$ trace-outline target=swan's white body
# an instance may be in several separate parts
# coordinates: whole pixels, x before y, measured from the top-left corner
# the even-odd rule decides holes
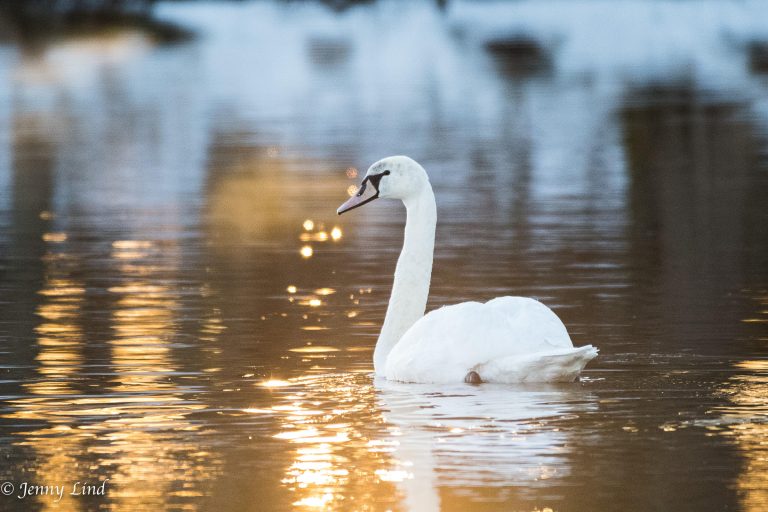
[[[445,383],[464,381],[468,372],[475,371],[484,382],[505,383],[571,381],[575,379],[588,361],[598,354],[592,346],[574,348],[563,323],[548,307],[535,300],[522,297],[500,297],[485,303],[467,302],[444,307],[428,313],[409,328],[387,357],[384,372],[387,378],[395,381]]]
[[[379,197],[400,198],[406,206],[407,216],[403,249],[397,263],[392,293],[383,326],[374,353],[375,372],[391,380],[424,383],[440,383],[463,382],[472,371],[484,382],[503,383],[573,381],[587,363],[597,355],[597,349],[590,345],[575,348],[563,324],[554,312],[536,300],[520,297],[500,297],[485,303],[469,302],[444,307],[424,315],[430,285],[436,222],[436,206],[433,192],[426,173],[419,164],[405,156],[384,158],[370,167],[360,192],[339,208],[339,214]]]

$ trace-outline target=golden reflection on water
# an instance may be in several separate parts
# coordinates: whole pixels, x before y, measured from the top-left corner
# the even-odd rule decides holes
[[[159,255],[151,243],[125,241],[114,243],[112,257],[119,283],[107,290],[117,298],[111,317],[112,338],[108,358],[112,373],[112,383],[93,393],[72,387],[81,380],[86,367],[83,354],[85,343],[83,326],[86,285],[74,276],[81,263],[64,251],[51,252],[45,257],[46,279],[39,293],[42,299],[36,313],[42,319],[37,329],[39,378],[23,384],[29,395],[11,402],[16,411],[5,416],[15,419],[44,421],[45,425],[22,433],[15,444],[34,450],[38,465],[30,470],[37,484],[71,484],[77,481],[99,482],[108,477],[106,502],[99,507],[106,509],[151,509],[173,504],[185,510],[197,509],[191,500],[205,494],[203,488],[214,475],[218,464],[216,458],[193,433],[200,427],[186,420],[186,414],[204,408],[204,404],[187,401],[169,377],[176,369],[169,344],[175,328],[175,312],[179,309],[178,294],[158,278],[159,269],[166,271],[178,260],[178,253],[164,246],[161,267],[148,262]],[[49,496],[35,497],[43,509],[81,510],[84,498],[65,495],[58,503]],[[51,239],[47,242],[61,247],[61,241]]]
[[[29,420],[44,420],[48,425],[27,433],[15,444],[33,449],[38,456],[39,464],[35,469],[35,478],[43,482],[64,482],[69,480],[73,469],[78,463],[78,456],[84,449],[91,435],[77,427],[77,416],[68,414],[68,404],[78,403],[78,398],[68,398],[79,393],[72,385],[82,364],[83,330],[79,323],[85,296],[85,289],[82,282],[72,277],[68,271],[74,262],[65,254],[50,253],[44,258],[49,269],[48,278],[39,293],[44,299],[36,310],[42,321],[36,329],[39,351],[37,356],[39,379],[23,384],[30,396],[13,401],[16,411],[8,417]],[[79,510],[75,503],[62,500],[57,510]],[[37,497],[44,510],[52,507],[51,500]],[[47,243],[60,243],[59,239],[48,239]]]
[[[47,242],[57,243],[61,243],[67,241],[67,233],[45,233],[42,237],[43,240]]]
[[[39,293],[47,299],[38,306],[37,313],[43,320],[36,329],[40,350],[36,358],[40,365],[37,370],[44,378],[37,382],[28,383],[27,388],[33,393],[39,395],[70,394],[76,393],[71,386],[71,380],[82,361],[80,351],[83,338],[82,328],[77,322],[84,300],[85,289],[79,281],[65,277],[50,277],[45,286]]]
[[[375,383],[366,371],[347,375],[329,374],[262,381],[259,385],[274,394],[271,403],[242,409],[246,413],[276,419],[273,438],[284,443],[290,459],[286,464],[281,482],[293,495],[291,502],[295,510],[460,510],[460,506],[484,501],[498,503],[519,494],[519,506],[526,507],[525,488],[566,476],[571,472],[562,455],[568,451],[568,434],[545,424],[548,417],[556,418],[567,412],[561,405],[549,406],[551,399],[566,398],[568,391],[553,389],[542,395],[540,390],[511,394],[506,388],[479,391],[458,386],[443,394],[436,387]],[[577,410],[591,407],[578,390],[572,396]],[[325,351],[333,347],[309,346],[304,352]]]
[[[172,371],[167,338],[174,330],[174,314],[179,305],[176,293],[167,286],[156,283],[139,269],[142,265],[136,265],[137,268],[122,268],[121,284],[107,289],[118,298],[112,314],[115,337],[110,342],[116,374],[114,380],[116,390],[129,392],[134,390],[143,391],[150,385],[153,389],[174,387],[162,378],[162,373]],[[136,256],[137,249],[148,250],[151,246],[137,243],[131,244],[124,242],[117,245],[113,244],[113,259],[141,258],[148,253],[142,252]]]
[[[45,421],[46,425],[26,432],[14,444],[32,449],[37,456],[38,464],[32,471],[37,482],[70,482],[73,470],[78,464],[78,457],[84,450],[92,435],[78,426],[78,416],[70,412],[70,408],[82,400],[73,386],[83,361],[83,329],[80,323],[85,296],[85,288],[82,282],[72,275],[77,262],[66,253],[50,252],[44,258],[47,279],[38,294],[43,298],[36,311],[42,320],[36,329],[38,350],[37,358],[39,378],[23,384],[29,396],[12,401],[15,411],[5,416],[16,419]],[[56,505],[46,497],[36,497],[43,510],[56,506],[57,510],[79,510],[79,506],[73,502],[63,500]],[[64,240],[43,238],[50,244],[57,244]]]
[[[711,427],[719,434],[730,439],[736,444],[744,459],[742,471],[736,484],[743,510],[753,512],[768,510],[768,359],[740,361],[734,365],[740,372],[730,378],[721,391],[730,401],[732,405],[716,408],[721,414],[720,423]],[[763,292],[755,295],[755,314],[741,321],[747,323],[762,323],[768,321],[768,296]],[[760,338],[764,343],[768,339]]]
[[[736,375],[730,378],[723,391],[732,402],[732,406],[717,408],[721,414],[722,428],[717,429],[720,434],[732,440],[736,445],[744,459],[742,471],[738,478],[736,485],[743,509],[749,512],[760,512],[768,509],[768,401],[768,360],[745,360],[735,366],[750,373]]]
[[[246,409],[255,414],[274,414],[279,421],[278,431],[273,437],[285,442],[292,460],[285,470],[282,483],[294,496],[292,503],[295,510],[381,510],[383,503],[397,503],[398,492],[388,477],[397,469],[390,450],[383,449],[380,441],[375,438],[375,428],[384,422],[383,416],[377,411],[375,390],[369,378],[361,374],[311,376],[295,379],[266,381],[261,385],[275,390],[275,404],[267,411],[260,409]],[[321,352],[332,347],[313,347]],[[362,425],[360,418],[369,418]]]
[[[270,156],[261,149],[246,145],[233,159],[229,153],[217,155],[212,164],[217,170],[211,185],[206,214],[210,235],[213,240],[234,241],[235,245],[249,239],[273,242],[293,235],[296,225],[301,229],[297,239],[308,249],[299,249],[305,258],[311,257],[313,248],[309,243],[324,243],[341,239],[342,233],[340,226],[330,226],[330,233],[323,220],[336,218],[333,208],[328,208],[324,198],[336,196],[348,181],[337,172],[330,172],[337,164],[315,160],[309,162],[277,154]],[[307,179],[312,179],[311,196],[307,195]],[[218,243],[213,247],[220,248],[231,247],[230,243]],[[325,218],[311,218],[319,212],[324,212]],[[323,172],[323,180],[316,180],[317,172]],[[333,228],[338,228],[335,239]]]
[[[82,361],[83,330],[79,322],[85,294],[83,283],[70,275],[68,270],[75,263],[65,254],[51,253],[44,258],[49,269],[48,278],[39,293],[43,300],[35,311],[42,321],[36,328],[39,350],[36,359],[39,363],[37,370],[41,379],[22,384],[32,395],[40,397],[77,394],[77,390],[72,388],[72,383]],[[41,413],[37,405],[44,401],[31,399],[26,402],[20,400],[15,403],[20,406],[15,416],[30,419],[45,419],[46,415]]]
[[[130,503],[130,507],[149,508],[164,503],[167,497],[192,498],[203,496],[202,486],[210,479],[217,464],[212,454],[199,444],[191,433],[199,429],[199,425],[186,420],[185,415],[193,411],[204,409],[206,405],[185,400],[168,376],[177,370],[171,354],[170,341],[176,328],[176,312],[180,310],[178,290],[163,283],[159,276],[147,275],[141,258],[156,258],[160,252],[150,241],[122,241],[114,243],[112,256],[117,262],[127,259],[137,259],[131,269],[118,265],[121,270],[120,285],[108,289],[117,299],[112,315],[112,324],[115,335],[111,342],[111,359],[115,374],[112,389],[119,394],[125,416],[106,421],[104,426],[109,428],[110,448],[102,451],[102,465],[111,466],[113,483],[120,487],[119,500],[114,505],[118,509]],[[181,258],[176,245],[165,244],[162,248],[162,260],[171,266]],[[208,335],[215,335],[218,329],[213,317],[206,324]],[[188,435],[178,436],[174,432],[183,432]],[[195,508],[188,502],[186,508]],[[126,400],[126,395],[136,398]],[[178,481],[185,483],[179,488]]]
[[[313,246],[308,244],[308,242],[322,243],[330,241],[337,242],[343,237],[343,232],[340,227],[335,226],[331,229],[330,233],[325,230],[325,225],[322,223],[316,225],[314,221],[307,219],[302,223],[303,232],[299,234],[299,241],[307,243],[301,247],[300,252],[303,258],[308,259],[314,254],[314,250]],[[318,231],[313,231],[317,225]]]
[[[301,247],[300,252],[301,256],[306,259],[310,258],[313,256],[314,252],[313,248],[308,245],[306,245]]]

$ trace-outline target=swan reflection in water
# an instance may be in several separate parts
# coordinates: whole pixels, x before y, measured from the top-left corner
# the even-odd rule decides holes
[[[331,508],[339,504],[384,502],[410,510],[428,511],[454,508],[444,500],[449,496],[467,505],[479,501],[525,506],[536,496],[537,489],[569,475],[570,434],[558,425],[597,408],[596,398],[579,384],[473,385],[459,383],[454,385],[410,384],[371,378],[365,371],[352,374],[324,374],[283,381],[285,393],[275,397],[287,403],[272,406],[272,413],[280,417],[284,428],[276,437],[295,445],[295,459],[287,468],[283,482],[295,495],[294,506],[301,509],[320,505]]]
[[[447,494],[461,496],[469,501],[517,501],[515,494],[522,494],[546,480],[567,476],[569,472],[567,453],[569,444],[568,432],[551,423],[575,417],[578,413],[597,409],[596,401],[592,395],[577,384],[480,385],[474,386],[459,384],[453,386],[398,383],[376,378],[377,396],[386,421],[393,427],[398,444],[394,454],[411,474],[400,483],[409,510],[441,510],[440,487],[449,487]]]

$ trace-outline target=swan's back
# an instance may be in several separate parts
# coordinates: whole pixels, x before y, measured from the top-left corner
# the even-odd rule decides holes
[[[387,359],[386,376],[391,379],[414,382],[461,382],[469,371],[478,371],[484,381],[502,382],[572,380],[596,352],[592,347],[575,349],[563,323],[548,307],[533,299],[521,297],[500,297],[485,303],[469,302],[443,307],[427,314],[411,327],[392,350]],[[581,354],[574,362],[573,354]],[[578,366],[574,375],[571,369]]]

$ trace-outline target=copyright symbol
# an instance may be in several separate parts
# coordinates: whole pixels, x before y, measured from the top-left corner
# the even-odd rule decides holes
[[[0,486],[0,491],[3,495],[10,496],[14,491],[14,487],[13,483],[9,482],[3,482]]]

